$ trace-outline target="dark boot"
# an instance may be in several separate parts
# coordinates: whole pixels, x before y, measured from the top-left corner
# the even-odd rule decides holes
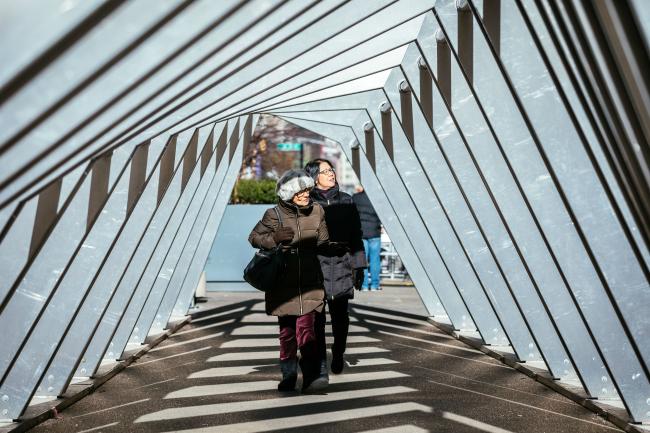
[[[340,374],[344,367],[344,360],[343,355],[345,351],[346,347],[349,325],[348,300],[347,298],[336,298],[330,305],[330,311],[334,341],[332,348],[332,355],[331,370],[333,374]]]
[[[294,391],[297,379],[297,358],[292,358],[290,359],[280,361],[280,366],[282,374],[282,379],[278,385],[278,391]]]
[[[329,377],[327,365],[327,356],[325,332],[325,324],[326,320],[325,309],[321,313],[317,313],[315,323],[316,344],[318,355],[320,359],[320,372],[319,377],[327,386],[329,383]]]
[[[303,393],[308,393],[317,392],[325,389],[328,385],[328,381],[321,377],[320,376],[320,369],[321,363],[317,354],[315,342],[310,342],[300,348],[301,356],[299,363],[302,372],[303,380],[302,389]]]
[[[320,373],[319,378],[324,380],[322,381],[324,381],[326,385],[329,385],[329,377],[327,365],[327,360],[323,358],[320,362]]]
[[[345,364],[344,362],[343,353],[337,352],[333,352],[333,354],[331,364],[331,370],[333,374],[339,374],[341,373],[343,369]]]

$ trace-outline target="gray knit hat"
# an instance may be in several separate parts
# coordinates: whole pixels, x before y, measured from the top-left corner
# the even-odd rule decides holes
[[[276,187],[276,193],[279,198],[285,201],[290,201],[295,194],[306,188],[314,188],[314,180],[303,170],[287,170],[278,181]]]

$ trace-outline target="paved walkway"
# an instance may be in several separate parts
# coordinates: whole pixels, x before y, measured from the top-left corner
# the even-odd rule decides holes
[[[193,321],[108,382],[96,392],[64,411],[59,419],[52,419],[35,428],[33,432],[221,432],[301,431],[318,432],[517,432],[611,432],[620,430],[589,411],[520,373],[444,334],[424,320],[424,310],[413,288],[391,287],[379,293],[358,293],[353,305],[346,367],[342,375],[331,376],[331,385],[323,395],[280,394],[275,390],[279,374],[278,363],[277,322],[263,313],[263,303],[259,293],[213,293],[209,302],[193,315]]]

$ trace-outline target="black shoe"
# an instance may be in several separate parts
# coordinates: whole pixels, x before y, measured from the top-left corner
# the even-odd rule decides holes
[[[324,390],[328,386],[329,382],[326,377],[321,377],[321,362],[317,355],[315,344],[311,342],[301,348],[301,358],[299,362],[303,380],[302,387],[302,393],[312,393]]]
[[[310,382],[305,383],[303,377],[303,383],[302,392],[306,394],[312,393],[316,393],[325,390],[328,386],[330,381],[320,376]],[[307,386],[304,385],[307,384]]]
[[[293,358],[294,359],[282,360],[280,361],[280,365],[282,373],[282,379],[278,385],[278,391],[294,391],[295,389],[297,378],[297,359]]]
[[[345,363],[344,364],[343,354],[339,355],[333,355],[331,363],[331,370],[333,374],[340,374],[343,370]]]

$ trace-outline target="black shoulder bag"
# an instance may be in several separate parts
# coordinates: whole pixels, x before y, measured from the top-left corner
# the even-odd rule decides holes
[[[243,276],[245,281],[255,288],[264,292],[272,290],[276,282],[277,277],[283,262],[283,252],[280,245],[269,250],[263,249],[259,249],[255,254],[244,270]],[[276,206],[274,209],[277,215],[279,223],[279,227],[282,227],[282,219]]]

